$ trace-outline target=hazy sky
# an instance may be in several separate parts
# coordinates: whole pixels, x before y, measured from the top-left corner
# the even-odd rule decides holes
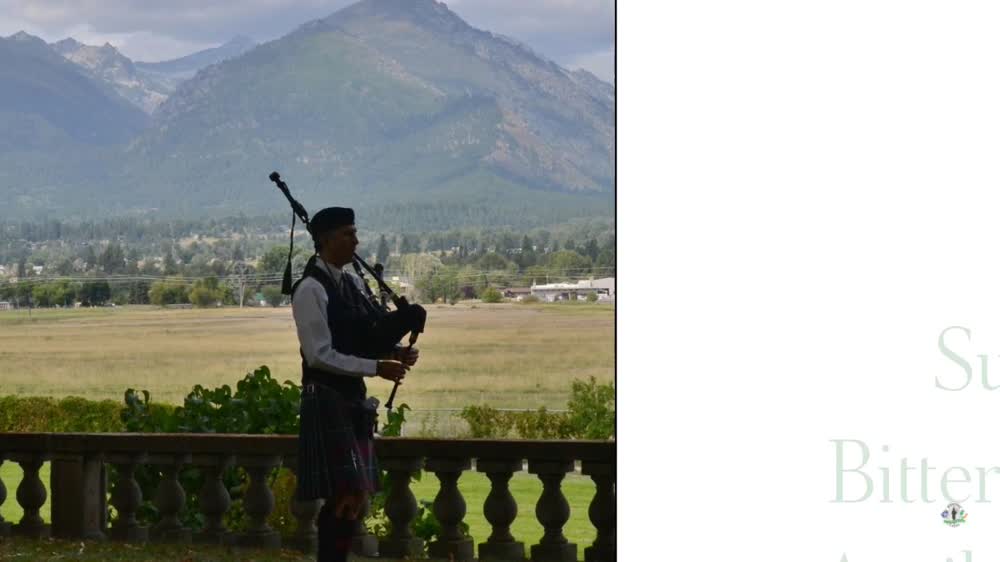
[[[245,35],[260,41],[271,40],[287,33],[306,21],[324,17],[354,1],[350,0],[168,0],[155,2],[148,0],[0,0],[0,35],[6,36],[20,30],[54,41],[69,36],[88,44],[110,43],[134,60],[153,61],[170,59],[222,43],[237,35]],[[613,81],[614,57],[614,0],[452,0],[446,5],[472,26],[512,37],[526,44],[539,53],[569,68],[583,68],[608,81]]]

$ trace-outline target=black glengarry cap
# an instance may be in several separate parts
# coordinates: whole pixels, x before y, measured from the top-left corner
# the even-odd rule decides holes
[[[324,233],[342,226],[351,225],[355,225],[355,217],[353,209],[340,207],[328,207],[319,211],[311,218],[309,232],[315,238]]]

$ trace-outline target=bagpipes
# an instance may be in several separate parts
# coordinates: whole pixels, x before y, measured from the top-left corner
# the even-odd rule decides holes
[[[352,260],[352,264],[358,276],[362,279],[367,298],[371,301],[375,308],[384,314],[369,336],[375,353],[383,354],[391,351],[406,332],[410,333],[407,350],[413,347],[426,325],[426,311],[422,306],[408,303],[406,298],[398,295],[383,281],[381,264],[376,264],[374,269],[355,253]],[[272,172],[269,177],[288,200],[293,210],[292,226],[290,236],[290,249],[289,260],[283,275],[282,293],[288,295],[292,293],[291,255],[294,242],[294,230],[296,217],[302,221],[312,234],[309,215],[305,209],[291,194],[287,185],[282,181],[278,172]],[[362,268],[370,273],[376,281],[382,294],[388,294],[396,310],[390,311],[387,305],[375,296],[368,285]],[[392,406],[399,384],[398,380],[393,388],[386,406],[388,412],[392,412]]]

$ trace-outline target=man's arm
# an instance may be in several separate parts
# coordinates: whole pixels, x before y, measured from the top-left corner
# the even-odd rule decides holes
[[[377,360],[338,353],[332,346],[332,340],[327,318],[327,294],[321,284],[313,279],[307,278],[301,282],[295,293],[293,301],[293,314],[300,344],[306,362],[309,366],[335,374],[355,377],[376,376]]]

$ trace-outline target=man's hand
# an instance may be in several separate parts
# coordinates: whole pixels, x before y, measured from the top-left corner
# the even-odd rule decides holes
[[[410,367],[414,366],[417,361],[419,354],[419,350],[411,347],[404,347],[393,352],[393,358]]]
[[[401,362],[396,360],[378,360],[376,375],[384,379],[394,382],[401,382],[410,367]]]

